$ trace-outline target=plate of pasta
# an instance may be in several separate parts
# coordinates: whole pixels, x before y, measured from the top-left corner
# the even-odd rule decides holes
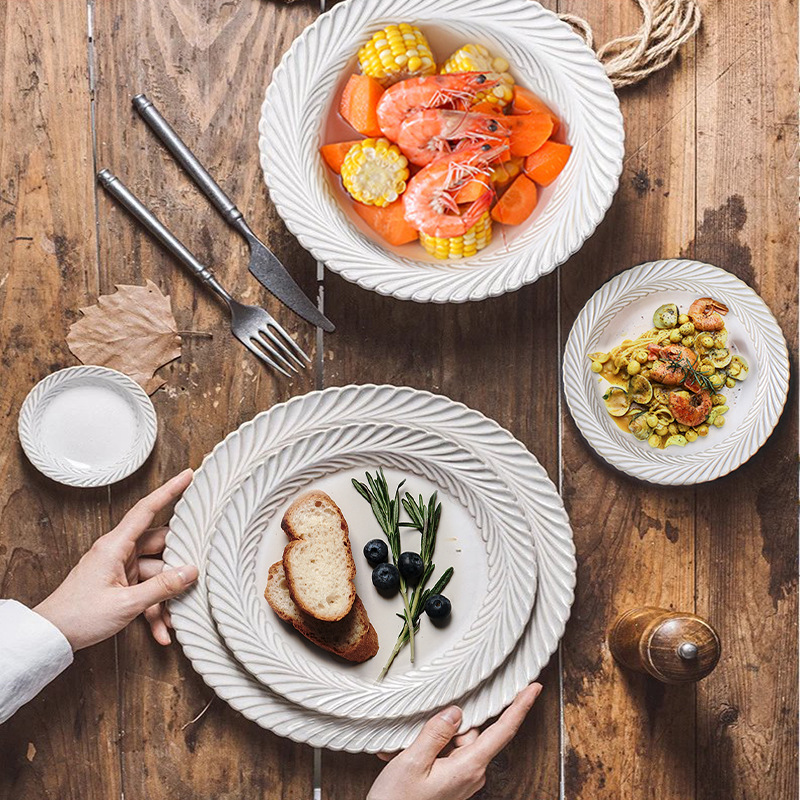
[[[665,485],[687,485],[716,479],[739,467],[763,445],[779,419],[788,393],[789,365],[786,342],[776,320],[761,298],[738,278],[715,266],[687,260],[663,260],[640,265],[620,274],[600,288],[581,311],[568,337],[563,366],[565,395],[574,420],[589,444],[609,463],[633,477]]]

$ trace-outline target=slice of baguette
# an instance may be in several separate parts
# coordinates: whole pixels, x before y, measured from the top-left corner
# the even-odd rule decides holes
[[[340,509],[328,495],[320,491],[311,491],[299,497],[286,511],[280,526],[291,540],[284,550],[283,565],[292,598],[302,611],[322,621],[330,622],[340,620],[350,612],[356,596],[354,579],[356,570],[352,555],[347,524]]]
[[[270,567],[265,592],[265,597],[271,607],[279,617],[292,625],[301,634],[320,647],[349,661],[360,663],[371,658],[377,653],[379,645],[377,634],[359,597],[356,596],[351,610],[342,620],[335,622],[322,622],[304,613],[293,601],[285,575],[282,562],[277,562]]]

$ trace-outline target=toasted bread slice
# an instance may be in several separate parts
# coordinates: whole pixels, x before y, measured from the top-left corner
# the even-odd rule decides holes
[[[320,647],[349,661],[360,663],[371,658],[377,653],[379,645],[377,634],[359,597],[356,595],[351,611],[342,620],[335,622],[322,622],[304,613],[293,601],[285,575],[282,562],[277,562],[270,567],[265,592],[265,597],[271,607],[279,617],[292,625],[301,634]]]
[[[302,611],[322,621],[332,622],[343,619],[352,608],[356,594],[354,581],[356,570],[351,550],[348,527],[340,509],[328,495],[320,491],[311,491],[296,499],[285,513],[280,526],[291,540],[284,550],[283,563],[286,578],[292,598]]]

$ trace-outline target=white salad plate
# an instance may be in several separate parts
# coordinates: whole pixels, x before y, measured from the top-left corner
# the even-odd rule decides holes
[[[377,719],[407,716],[447,705],[476,687],[498,667],[511,652],[529,620],[535,597],[536,563],[533,534],[511,491],[494,471],[491,460],[480,459],[457,441],[421,428],[366,421],[318,430],[309,418],[309,436],[299,424],[294,441],[264,460],[230,497],[216,529],[208,559],[208,587],[213,618],[236,658],[259,680],[300,705],[340,717]],[[337,487],[329,492],[347,520],[357,572],[357,591],[378,634],[380,649],[376,657],[355,666],[312,645],[272,611],[263,596],[270,564],[281,560],[287,539],[279,524],[286,508],[303,491],[320,488],[327,477]],[[435,490],[443,506],[434,558],[437,568],[428,585],[432,586],[449,565],[455,572],[444,593],[454,605],[448,625],[437,628],[422,614],[414,664],[410,665],[406,646],[382,681],[376,679],[392,651],[402,623],[396,616],[403,611],[400,595],[384,599],[371,584],[371,568],[363,556],[363,546],[374,537],[385,539],[369,505],[352,486],[352,477],[366,483],[365,472],[380,468],[399,476],[389,482],[390,494],[402,479],[412,496],[427,499]],[[401,527],[401,550],[419,551],[420,533]]]
[[[130,475],[143,464],[151,452],[156,438],[157,422],[155,411],[149,397],[135,381],[118,371],[98,366],[75,366],[53,373],[36,384],[27,396],[21,408],[18,423],[19,438],[27,457],[36,468],[51,479],[70,486],[91,487],[110,485]]]
[[[532,0],[346,0],[321,16],[296,39],[281,62],[266,93],[259,126],[261,162],[270,195],[286,225],[305,248],[329,268],[362,287],[400,299],[437,303],[475,301],[515,290],[552,271],[578,250],[603,218],[617,189],[624,151],[623,122],[615,92],[595,54],[565,22]],[[356,52],[379,28],[402,21],[414,22],[426,34],[435,56],[441,60],[466,42],[480,43],[508,60],[517,82],[539,94],[558,113],[573,154],[563,172],[551,186],[541,189],[538,206],[526,224],[496,231],[493,242],[473,258],[449,262],[429,257],[417,243],[396,247],[382,244],[351,208],[337,178],[325,166],[318,150],[324,142],[351,139],[357,135],[337,118],[336,102],[345,81],[357,68]]]
[[[578,315],[567,341],[563,363],[564,392],[575,423],[592,448],[609,463],[632,477],[663,485],[688,485],[714,480],[740,467],[762,447],[777,423],[786,401],[789,381],[789,363],[786,342],[778,323],[762,299],[747,284],[720,268],[695,261],[672,259],[646,263],[628,270],[610,280],[595,293]],[[727,347],[744,358],[749,367],[748,378],[725,392],[730,410],[725,414],[726,424],[684,447],[657,449],[621,430],[605,409],[602,396],[609,385],[590,369],[589,353],[609,350],[626,338],[632,338],[651,328],[653,312],[664,303],[676,303],[682,312],[698,297],[712,297],[730,307],[724,323],[729,333]]]
[[[524,631],[507,660],[480,685],[458,700],[464,711],[463,729],[478,725],[504,708],[521,688],[537,676],[555,650],[564,630],[573,598],[576,565],[571,529],[558,492],[532,454],[499,425],[481,414],[447,398],[410,388],[365,385],[330,389],[295,398],[262,413],[233,432],[208,455],[176,507],[170,526],[164,558],[169,566],[195,562],[202,571],[197,584],[170,605],[176,635],[192,665],[215,692],[246,717],[277,734],[316,746],[355,752],[395,751],[409,745],[430,714],[426,713],[383,720],[357,719],[316,712],[294,703],[260,683],[232,655],[213,622],[207,589],[206,564],[212,539],[230,498],[264,461],[294,442],[299,427],[307,434],[367,421],[413,427],[444,439],[458,440],[465,449],[484,462],[492,458],[494,471],[501,476],[532,531],[538,571],[535,606]],[[326,491],[325,481],[338,479],[330,475],[319,484]],[[387,472],[387,478],[396,480],[400,473]],[[339,494],[336,484],[326,488]]]

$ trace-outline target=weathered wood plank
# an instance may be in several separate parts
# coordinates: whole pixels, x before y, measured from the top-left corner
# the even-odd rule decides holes
[[[578,557],[578,584],[576,601],[564,644],[565,796],[576,800],[608,796],[633,800],[648,797],[694,798],[694,690],[667,688],[621,671],[614,663],[604,642],[607,631],[617,614],[639,604],[693,610],[694,601],[694,506],[692,490],[667,490],[640,484],[617,473],[592,453],[566,411],[562,442],[564,499],[573,524]],[[581,252],[561,269],[563,337],[592,293],[614,274],[646,260],[677,255],[691,240],[694,229],[694,48],[689,44],[675,66],[620,94],[626,129],[626,159],[619,192],[602,226]],[[593,25],[598,43],[636,29],[641,21],[634,3],[600,7],[589,0],[560,1],[558,9],[585,16]]]
[[[798,797],[797,748],[797,390],[793,391],[782,419],[766,446],[732,476],[697,490],[697,611],[712,620],[720,632],[723,648],[721,664],[698,688],[698,800],[726,797],[735,800]],[[704,29],[698,43],[697,90],[697,227],[694,256],[732,271],[757,290],[776,315],[791,346],[796,373],[797,310],[797,15],[794,3],[748,2],[706,5]]]
[[[86,3],[71,0],[60,5],[58,15],[42,4],[12,3],[0,7],[0,307],[0,335],[3,375],[0,397],[4,418],[0,443],[0,595],[34,605],[46,596],[109,523],[107,491],[68,490],[44,478],[26,461],[17,440],[16,423],[20,405],[33,384],[54,370],[76,363],[63,341],[68,324],[96,290],[98,281],[91,168],[92,145],[89,108]],[[118,712],[114,641],[78,653],[72,667],[0,729],[0,795],[1,799],[69,797],[104,800],[120,793],[120,776],[115,744]]]
[[[177,3],[99,3],[95,9],[95,43],[97,51],[96,117],[99,163],[119,175],[205,263],[209,264],[233,294],[266,306],[289,331],[298,331],[300,344],[313,356],[314,330],[271,298],[247,272],[247,249],[175,163],[130,106],[132,95],[145,91],[239,206],[255,231],[262,233],[312,297],[315,292],[315,265],[286,232],[266,198],[257,150],[259,109],[274,66],[297,33],[315,16],[311,6],[244,2],[208,2],[202,10]],[[121,745],[125,795],[130,798],[216,796],[224,799],[259,794],[296,799],[312,797],[312,750],[262,731],[217,699],[199,721],[184,727],[214,696],[176,647],[162,653],[148,638],[142,623],[120,637],[122,716],[125,735]],[[182,359],[167,369],[168,385],[153,397],[161,423],[156,452],[142,472],[112,491],[116,517],[141,494],[187,465],[194,466],[229,431],[275,403],[314,387],[312,371],[290,380],[272,375],[230,335],[225,310],[100,192],[98,199],[102,289],[109,292],[115,283],[154,280],[170,293],[179,328],[186,331]]]

